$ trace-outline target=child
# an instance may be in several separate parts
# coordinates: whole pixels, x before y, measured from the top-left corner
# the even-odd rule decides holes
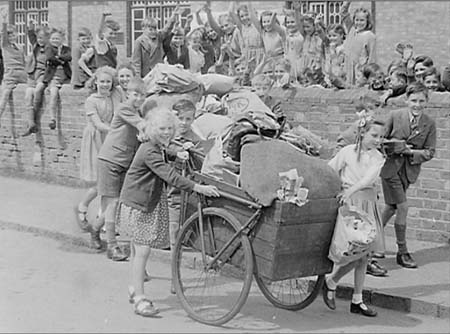
[[[333,24],[327,27],[327,41],[325,49],[324,64],[324,70],[325,80],[330,87],[335,87],[341,89],[346,87],[345,83],[346,81],[344,64],[345,62],[345,55],[343,43],[345,39],[345,28],[340,24]]]
[[[265,50],[265,55],[268,57],[272,57],[274,58],[281,57],[285,54],[284,45],[285,47],[286,36],[285,32],[280,25],[276,17],[276,13],[271,11],[265,11],[261,13],[260,21],[262,37]]]
[[[234,64],[234,74],[237,78],[236,81],[238,85],[242,87],[246,87],[251,86],[250,74],[250,70],[248,66],[248,63],[246,59],[241,57],[241,58],[237,59]]]
[[[91,47],[92,35],[89,29],[84,27],[79,30],[78,35],[78,46],[75,47],[72,52],[72,76],[71,83],[74,89],[79,89],[84,88],[86,82],[92,77],[95,70],[95,63],[93,55],[93,48]]]
[[[163,45],[163,41],[167,38],[175,23],[176,15],[179,11],[179,7],[176,7],[171,16],[161,31],[157,31],[158,23],[156,19],[149,16],[145,17],[141,24],[143,31],[142,35],[135,40],[132,58],[132,62],[137,76],[143,78],[151,71],[156,64],[163,63],[164,54]]]
[[[362,66],[362,79],[358,86],[360,87],[367,86],[371,90],[385,90],[385,81],[384,74],[381,69],[379,65],[375,63],[370,63]]]
[[[322,32],[319,28],[320,16],[315,17],[311,16],[303,16],[302,32],[304,39],[302,50],[301,59],[301,63],[300,67],[304,72],[307,68],[315,71],[322,68],[322,64],[324,57],[323,41],[321,36]]]
[[[195,118],[196,108],[194,104],[189,100],[182,99],[174,104],[172,107],[172,111],[177,115],[179,123],[179,127],[174,139],[177,143],[177,145],[171,144],[169,147],[175,152],[185,150],[196,146],[200,142],[200,138],[193,132],[191,126]],[[170,248],[172,252],[173,252],[176,239],[180,224],[184,223],[179,221],[180,217],[181,194],[179,189],[172,186],[169,188],[167,193],[169,218],[169,226]],[[173,164],[178,173],[182,173],[182,162],[177,158]],[[201,167],[202,161],[196,160],[198,171]],[[175,293],[174,285],[172,279],[171,289],[171,293]]]
[[[290,75],[294,82],[298,82],[301,76],[302,70],[302,62],[301,57],[303,48],[304,38],[301,32],[302,26],[300,19],[300,1],[295,1],[294,6],[295,10],[286,12],[284,24],[286,28],[286,43],[285,47],[286,53],[285,57],[290,61],[291,65],[291,71]]]
[[[432,92],[444,92],[445,88],[441,85],[440,74],[437,69],[433,66],[424,71],[422,76],[423,80],[423,84]]]
[[[17,45],[16,27],[7,24],[7,11],[3,8],[1,12],[2,20],[2,43],[3,59],[5,71],[2,83],[2,91],[0,101],[0,119],[12,94],[12,92],[17,86],[17,84],[26,82],[27,78],[25,70],[25,62],[23,50],[20,49]]]
[[[87,98],[85,104],[85,112],[87,120],[87,125],[84,130],[81,143],[80,164],[80,179],[92,185],[76,208],[77,220],[82,231],[88,231],[87,213],[89,205],[97,196],[97,189],[96,185],[97,179],[97,160],[98,154],[107,134],[109,131],[114,112],[122,101],[122,94],[117,88],[116,75],[116,71],[107,65],[96,70],[93,77],[96,91]]]
[[[202,34],[200,30],[195,30],[189,34],[187,39],[187,43],[189,62],[189,70],[193,73],[197,73],[201,74],[202,69],[205,65],[205,55],[206,51],[203,48],[201,44],[202,38]]]
[[[185,42],[185,37],[184,30],[180,27],[175,27],[172,31],[163,42],[163,46],[167,63],[171,65],[179,64],[183,66],[184,69],[190,69],[189,54],[187,46]]]
[[[37,123],[37,118],[34,111],[33,104],[37,84],[42,83],[46,67],[45,47],[48,42],[50,32],[48,27],[44,26],[36,27],[36,21],[31,20],[27,31],[29,40],[33,47],[32,52],[27,59],[26,68],[28,74],[27,85],[25,96],[27,112],[29,117],[28,122],[28,126],[23,136],[27,136],[38,131]]]
[[[346,40],[344,44],[345,54],[345,65],[347,84],[353,86],[355,85],[358,75],[364,65],[370,63],[376,63],[376,57],[375,53],[376,49],[376,35],[371,31],[372,27],[370,12],[367,9],[361,8],[356,9],[353,16],[353,19],[350,18],[350,14],[348,12],[349,4],[348,0],[343,2],[341,15],[342,14],[343,21],[348,31]]]
[[[117,76],[119,87],[118,87],[121,92],[123,99],[124,101],[126,97],[126,94],[130,80],[136,76],[136,73],[134,68],[132,64],[130,63],[124,63],[120,65],[119,65],[117,69]]]
[[[101,197],[101,212],[105,215],[92,224],[90,229],[91,235],[91,247],[97,249],[101,249],[100,230],[104,223],[106,230],[107,252],[107,257],[115,261],[121,261],[126,259],[127,257],[117,244],[116,238],[115,227],[116,210],[121,188],[125,174],[129,167],[136,151],[139,145],[138,136],[143,130],[145,122],[141,116],[140,108],[143,102],[144,87],[144,83],[142,79],[136,77],[130,80],[126,94],[126,100],[118,106],[111,122],[110,129],[107,135],[98,155],[98,181],[97,185],[98,193]]]
[[[42,82],[37,83],[34,98],[34,112],[35,114],[39,113],[42,105],[43,97],[45,88],[49,86],[50,90],[50,96],[49,107],[51,114],[51,118],[49,126],[52,130],[56,129],[56,120],[59,94],[59,90],[62,86],[64,82],[71,79],[71,50],[69,46],[63,45],[64,32],[60,29],[53,28],[50,33],[49,43],[45,46],[46,68]]]
[[[356,207],[369,215],[376,223],[378,227],[377,229],[381,229],[377,205],[377,193],[375,184],[385,160],[383,156],[377,149],[381,142],[383,134],[383,123],[363,116],[359,124],[356,144],[352,144],[344,147],[337,154],[329,163],[329,166],[339,173],[343,185],[343,189],[339,196],[340,204],[348,204]],[[323,298],[326,305],[331,309],[335,310],[335,290],[340,279],[353,269],[355,270],[354,277],[354,290],[350,308],[350,312],[372,317],[376,316],[377,312],[363,304],[362,293],[366,273],[367,257],[367,253],[363,253],[362,257],[349,263],[341,265],[335,264],[332,273],[326,277],[323,287]],[[377,241],[373,242],[376,246]]]
[[[432,159],[435,153],[436,143],[436,125],[434,120],[424,112],[428,99],[428,90],[420,81],[408,86],[406,92],[406,108],[391,111],[387,118],[385,135],[386,139],[405,140],[405,150],[388,155],[386,162],[381,171],[382,186],[386,205],[382,217],[384,227],[392,216],[396,215],[394,225],[398,248],[397,263],[406,268],[417,268],[417,265],[407,250],[406,235],[408,206],[406,193],[409,185],[415,183],[421,170],[421,164]]]
[[[258,20],[250,0],[246,5],[240,5],[236,10],[236,3],[234,0],[230,5],[229,14],[233,19],[238,29],[240,30],[242,38],[242,57],[247,60],[250,71],[253,72],[254,69],[260,62],[264,53],[264,47],[261,34],[261,26]]]
[[[291,65],[288,59],[283,58],[278,60],[277,60],[274,67],[274,80],[273,87],[275,88],[279,87],[283,88],[287,88],[290,84],[291,79],[290,78],[291,69]]]
[[[415,58],[414,57],[413,69],[413,73],[414,77],[410,78],[410,82],[408,83],[416,82],[414,81],[422,82],[423,78],[423,73],[429,68],[435,65],[433,61],[430,57],[423,55],[424,56],[419,56]]]
[[[150,140],[142,144],[138,150],[130,168],[126,175],[123,187],[120,196],[120,203],[119,217],[121,232],[132,238],[131,281],[129,288],[129,299],[134,305],[135,313],[142,316],[153,316],[160,312],[154,307],[152,301],[144,294],[144,272],[152,248],[161,248],[167,240],[169,227],[160,223],[159,219],[161,208],[160,203],[165,199],[164,182],[187,191],[195,191],[208,196],[219,196],[217,188],[213,186],[197,184],[176,172],[166,161],[172,156],[167,149],[170,141],[175,135],[177,120],[173,112],[166,109],[159,109],[151,112],[145,128],[146,134]],[[187,152],[180,152],[175,155],[184,160],[188,157]]]
[[[94,40],[94,49],[95,65],[97,69],[103,66],[109,66],[116,69],[117,63],[117,48],[112,41],[120,29],[120,26],[115,20],[105,19],[112,14],[106,12],[102,14],[99,30],[98,34]]]

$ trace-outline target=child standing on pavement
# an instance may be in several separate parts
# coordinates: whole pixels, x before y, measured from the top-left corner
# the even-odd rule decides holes
[[[107,257],[115,261],[121,261],[126,259],[127,257],[117,244],[115,228],[116,210],[121,189],[126,172],[131,164],[134,155],[139,145],[138,134],[142,133],[145,123],[141,115],[141,106],[143,102],[144,90],[144,83],[142,79],[136,77],[129,81],[125,102],[121,103],[115,111],[108,133],[98,155],[98,180],[97,185],[98,193],[101,197],[101,212],[104,214],[90,227],[91,239],[91,247],[97,249],[101,249],[100,231],[104,223],[106,230],[107,252]]]
[[[28,34],[29,42],[33,45],[33,49],[27,60],[26,66],[26,70],[28,74],[27,85],[25,97],[27,110],[29,118],[28,122],[28,126],[23,136],[27,136],[38,131],[36,115],[34,111],[33,104],[37,83],[42,83],[46,67],[45,47],[48,42],[50,32],[48,27],[44,26],[36,27],[36,22],[31,20],[28,29]]]
[[[329,166],[339,173],[344,190],[339,195],[340,204],[348,204],[356,207],[370,216],[377,224],[377,230],[381,229],[381,221],[376,202],[377,201],[376,182],[385,161],[384,157],[377,149],[384,133],[383,123],[362,115],[359,123],[356,143],[343,147],[329,163]],[[367,259],[368,253],[362,253],[362,257],[349,263],[341,265],[335,264],[332,273],[326,277],[323,287],[323,298],[326,305],[331,309],[335,310],[335,290],[340,279],[354,268],[354,291],[350,308],[350,312],[372,317],[376,316],[377,312],[363,304],[362,293],[366,273]],[[378,243],[379,233],[371,247],[376,247]]]
[[[134,312],[140,316],[149,317],[156,315],[159,311],[145,294],[144,289],[144,278],[145,268],[152,248],[161,248],[167,243],[169,227],[158,219],[164,214],[164,206],[159,204],[164,201],[164,186],[165,182],[186,191],[195,191],[208,196],[219,196],[217,189],[213,186],[197,184],[181,175],[168,163],[168,159],[176,157],[187,160],[189,154],[185,151],[176,153],[168,150],[169,142],[174,138],[178,120],[172,111],[165,109],[158,109],[149,112],[144,134],[150,139],[141,144],[126,175],[120,198],[119,220],[120,230],[123,235],[128,236],[132,239],[131,282],[129,286],[129,301],[134,303]]]
[[[17,84],[26,82],[27,78],[25,70],[25,62],[23,50],[17,45],[17,36],[15,27],[7,24],[7,18],[8,12],[3,8],[1,13],[2,19],[2,46],[4,67],[5,71],[2,83],[2,91],[0,99],[0,119],[12,94],[12,92],[17,86]]]
[[[88,190],[82,200],[76,208],[77,219],[80,227],[83,231],[87,231],[88,227],[87,214],[89,205],[97,196],[97,162],[98,154],[107,134],[109,131],[114,112],[122,101],[122,94],[117,88],[116,72],[112,67],[105,66],[98,69],[93,75],[96,92],[90,95],[85,102],[85,112],[87,120],[87,125],[84,130],[81,143],[80,166],[80,179],[93,186]]]

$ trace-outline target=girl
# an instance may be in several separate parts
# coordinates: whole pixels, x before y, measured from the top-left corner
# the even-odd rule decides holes
[[[45,26],[36,27],[36,22],[32,20],[28,28],[28,37],[30,42],[33,46],[33,50],[27,60],[26,69],[28,74],[27,85],[25,96],[27,112],[29,117],[28,122],[28,126],[23,136],[27,136],[38,131],[36,116],[34,112],[33,103],[37,83],[41,83],[43,79],[46,67],[45,48],[48,42],[49,36],[49,28]]]
[[[344,44],[345,56],[345,63],[346,79],[348,84],[353,86],[356,84],[356,80],[364,65],[370,63],[376,63],[375,46],[376,48],[376,35],[370,30],[372,29],[371,16],[368,10],[363,8],[359,8],[354,12],[353,19],[350,19],[350,16],[348,12],[349,2],[345,1],[342,8],[342,12],[343,21],[348,31],[346,40]]]
[[[289,61],[289,60],[282,58],[284,59],[280,59],[275,63],[274,70],[274,82],[273,87],[276,88],[278,87],[285,88],[289,86],[290,82],[291,65]]]
[[[44,76],[42,81],[36,85],[34,100],[34,112],[38,113],[41,107],[45,88],[48,86],[50,87],[50,96],[49,107],[51,114],[51,119],[49,126],[52,130],[56,129],[56,119],[59,95],[59,90],[65,81],[71,79],[71,50],[69,46],[63,45],[64,33],[61,29],[53,28],[50,33],[49,43],[45,46],[46,66]]]
[[[323,30],[319,30],[320,17],[308,16],[303,16],[302,32],[304,39],[301,57],[301,62],[300,67],[304,72],[307,68],[315,71],[322,68],[322,64],[324,57],[323,43],[321,35]]]
[[[189,69],[190,66],[189,61],[189,55],[187,46],[185,42],[185,35],[184,31],[180,26],[176,26],[163,42],[163,47],[166,57],[167,63],[171,65],[180,64],[182,65],[184,69]]]
[[[247,60],[250,71],[253,72],[254,69],[260,62],[264,53],[264,47],[261,34],[261,26],[258,20],[255,12],[250,1],[249,1],[247,5],[241,5],[235,10],[236,3],[234,0],[231,4],[229,13],[233,17],[234,21],[241,33],[242,37],[242,56]]]
[[[408,84],[412,82],[417,81],[422,82],[423,78],[423,73],[428,69],[435,65],[433,61],[430,57],[426,56],[419,56],[414,59],[413,71],[414,77],[415,78],[410,78],[410,82]]]
[[[343,26],[339,24],[333,24],[327,27],[327,41],[325,49],[324,68],[325,80],[330,87],[336,87],[341,89],[345,88],[345,83],[346,79],[344,66],[345,58],[343,43],[345,39],[345,30]]]
[[[189,70],[193,73],[201,73],[202,69],[205,65],[205,55],[206,51],[203,49],[202,44],[203,33],[199,30],[194,30],[188,37],[188,46],[189,66]]]
[[[2,82],[2,91],[0,101],[0,119],[12,94],[12,92],[17,86],[17,84],[26,82],[27,76],[25,70],[25,62],[23,50],[17,46],[17,42],[16,27],[7,24],[7,20],[8,12],[3,8],[1,12],[3,29],[2,27],[2,44],[3,60],[5,72]]]
[[[262,37],[266,56],[276,58],[281,57],[285,54],[284,45],[285,47],[286,36],[285,32],[280,25],[276,17],[276,13],[271,11],[265,11],[261,13],[260,22],[262,30]]]
[[[340,176],[343,186],[343,190],[339,196],[340,204],[348,204],[356,207],[369,215],[376,222],[377,232],[377,237],[372,246],[373,250],[378,251],[381,243],[380,239],[382,228],[380,216],[377,206],[377,193],[375,183],[385,162],[383,155],[377,150],[382,138],[384,130],[384,124],[363,114],[358,125],[356,144],[347,145],[341,149],[329,164]],[[326,279],[323,286],[323,298],[326,305],[331,309],[335,310],[335,289],[340,279],[354,268],[354,290],[351,304],[350,312],[372,317],[377,315],[377,312],[363,304],[362,295],[367,263],[367,252],[361,258],[343,265],[335,265],[332,272]]]
[[[433,66],[424,71],[422,77],[423,83],[429,90],[430,91],[439,92],[443,92],[446,90],[445,89],[441,84],[440,74],[437,69]]]
[[[126,175],[120,196],[119,221],[121,234],[129,236],[132,240],[131,275],[131,282],[128,289],[130,302],[134,303],[134,310],[136,314],[147,317],[156,315],[159,311],[144,293],[144,271],[152,248],[159,248],[167,245],[169,237],[169,224],[162,225],[158,219],[162,212],[168,215],[167,206],[160,205],[165,202],[166,195],[164,187],[165,182],[187,191],[195,191],[208,196],[219,196],[217,189],[213,186],[197,184],[179,174],[168,164],[166,150],[176,131],[177,123],[176,115],[168,109],[156,109],[150,112],[144,131],[150,140],[142,144],[137,151],[130,168]],[[175,154],[178,158],[186,160],[189,154],[185,151]]]
[[[117,71],[117,78],[119,86],[118,89],[121,91],[122,95],[124,101],[126,94],[130,80],[135,77],[136,73],[134,68],[132,64],[130,63],[124,63],[120,65],[119,64]]]
[[[290,11],[286,12],[285,21],[284,23],[287,31],[286,38],[286,43],[285,47],[286,53],[285,57],[288,59],[291,65],[291,78],[296,82],[298,82],[302,72],[301,65],[301,59],[303,48],[304,38],[301,32],[302,28],[300,17],[300,9],[299,2],[295,2],[296,6],[294,11]]]
[[[81,143],[80,166],[80,179],[85,182],[92,185],[76,208],[77,220],[80,227],[83,231],[87,231],[88,227],[87,213],[89,205],[97,196],[97,189],[96,185],[97,179],[97,156],[101,146],[110,128],[110,124],[114,113],[114,108],[118,106],[122,101],[122,94],[117,88],[116,71],[107,65],[98,69],[93,76],[96,92],[92,94],[86,99],[85,106],[85,112],[87,120],[87,124],[84,130]]]

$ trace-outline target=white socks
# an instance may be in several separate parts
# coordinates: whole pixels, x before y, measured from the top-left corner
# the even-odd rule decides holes
[[[352,303],[355,304],[359,304],[363,302],[362,295],[363,294],[353,294],[352,299]]]

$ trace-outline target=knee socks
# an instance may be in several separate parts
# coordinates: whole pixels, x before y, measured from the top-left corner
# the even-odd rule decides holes
[[[404,254],[408,252],[406,242],[406,225],[396,224],[394,226],[395,230],[398,249],[398,251],[400,254]]]

